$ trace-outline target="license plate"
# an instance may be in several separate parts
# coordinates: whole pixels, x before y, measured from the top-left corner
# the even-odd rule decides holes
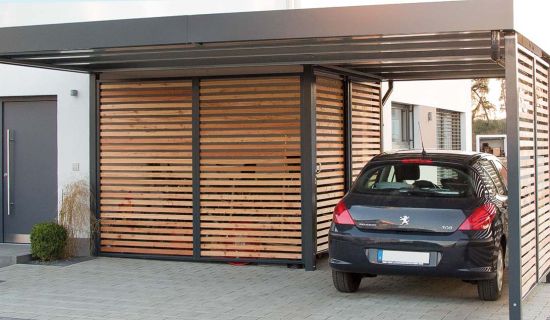
[[[377,263],[388,264],[411,265],[429,265],[430,261],[430,256],[429,252],[422,252],[402,251],[386,250],[378,249],[377,258]]]

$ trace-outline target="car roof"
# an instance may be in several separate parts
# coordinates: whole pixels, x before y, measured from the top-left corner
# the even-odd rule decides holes
[[[493,158],[494,156],[490,154],[479,152],[473,152],[454,150],[426,150],[424,155],[421,150],[400,150],[396,151],[385,152],[374,157],[370,162],[397,161],[404,159],[419,159],[423,158],[430,159],[436,162],[442,162],[463,165],[469,165],[481,158]]]

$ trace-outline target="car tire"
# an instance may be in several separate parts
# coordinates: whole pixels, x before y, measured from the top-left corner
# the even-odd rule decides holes
[[[358,289],[362,278],[360,274],[343,272],[333,270],[332,275],[333,283],[336,289],[341,292],[348,293],[356,292]]]
[[[495,301],[499,299],[502,293],[504,273],[504,259],[502,247],[498,249],[496,277],[489,280],[484,280],[478,281],[478,294],[480,299],[486,301]]]

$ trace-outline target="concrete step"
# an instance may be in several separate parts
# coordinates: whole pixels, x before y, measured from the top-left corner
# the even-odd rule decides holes
[[[31,257],[30,250],[30,246],[23,244],[12,244],[0,243],[0,268],[11,265],[19,263],[24,263],[30,261]]]

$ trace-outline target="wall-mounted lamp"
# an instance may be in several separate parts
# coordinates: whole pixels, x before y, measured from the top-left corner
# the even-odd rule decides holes
[[[77,97],[78,95],[78,90],[73,89],[71,90],[70,91],[70,95],[74,97]]]
[[[428,112],[428,121],[432,121],[432,112]]]

